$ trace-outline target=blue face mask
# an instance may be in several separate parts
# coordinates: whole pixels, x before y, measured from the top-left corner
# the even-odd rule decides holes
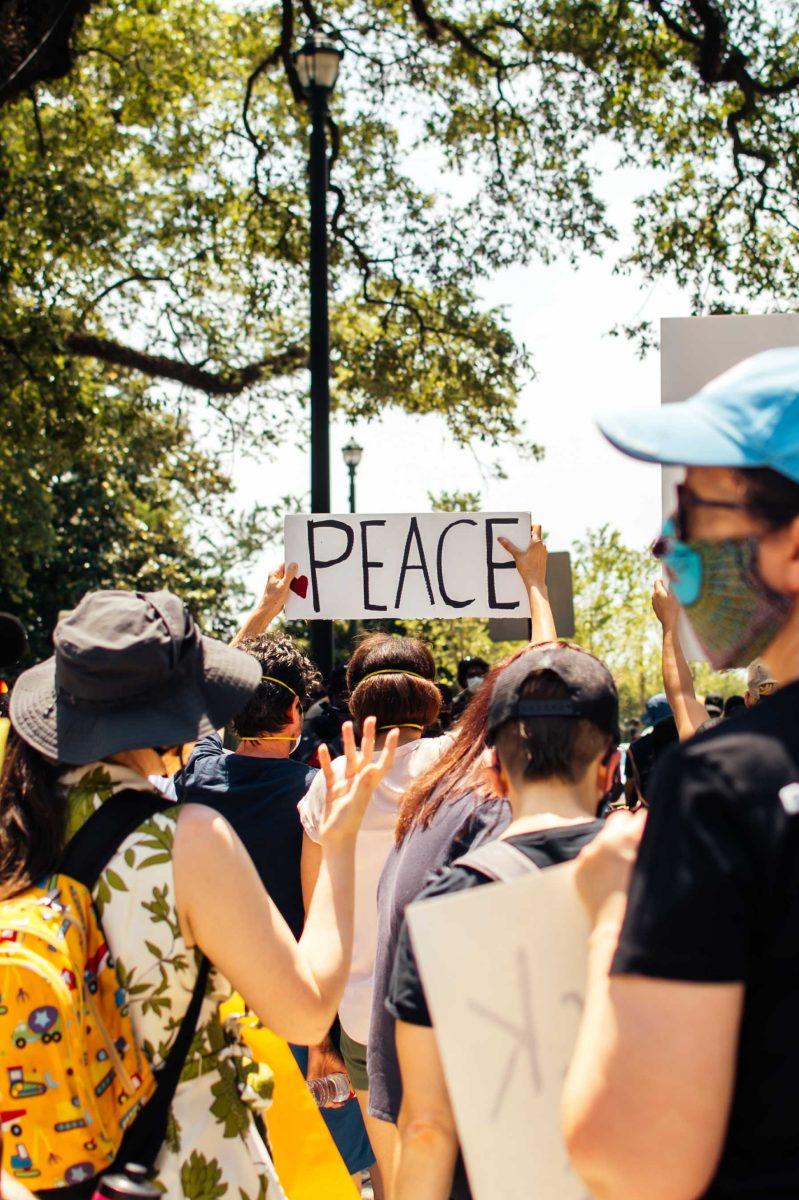
[[[770,643],[786,620],[791,608],[790,599],[775,592],[763,582],[758,569],[758,539],[752,538],[681,542],[675,535],[674,522],[668,521],[654,553],[665,564],[673,593],[685,611],[690,625],[712,666],[717,670],[743,666],[761,654]]]

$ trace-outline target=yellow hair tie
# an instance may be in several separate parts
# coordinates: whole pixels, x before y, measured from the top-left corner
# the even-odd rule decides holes
[[[368,674],[361,678],[356,686],[360,686],[360,684],[374,677],[393,674],[399,674],[421,680],[428,683],[434,683],[434,681],[420,674],[407,670],[398,668],[396,669],[388,668],[375,671]]]
[[[385,725],[378,727],[378,731],[389,730],[394,728],[403,729],[411,729],[423,731],[425,727],[421,724],[409,723],[392,723],[394,724]]]
[[[262,675],[262,681],[267,681],[275,683],[289,691],[294,696],[298,698],[296,691],[283,681],[275,677],[268,675]]]

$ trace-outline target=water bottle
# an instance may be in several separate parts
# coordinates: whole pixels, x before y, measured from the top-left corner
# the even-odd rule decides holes
[[[95,1188],[92,1200],[163,1200],[161,1191],[148,1181],[146,1168],[137,1164],[126,1164],[122,1173],[105,1175],[100,1178]]]
[[[308,1080],[308,1086],[319,1108],[328,1108],[334,1105],[348,1100],[352,1094],[350,1082],[347,1075],[341,1072]]]

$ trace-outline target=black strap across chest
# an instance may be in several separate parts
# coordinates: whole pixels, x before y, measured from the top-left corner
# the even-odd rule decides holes
[[[113,795],[93,813],[67,845],[59,867],[60,871],[92,890],[111,859],[127,838],[154,815],[174,807],[174,801],[154,793],[125,789]],[[122,1169],[126,1163],[137,1163],[152,1170],[165,1139],[170,1109],[195,1034],[210,973],[210,961],[202,956],[192,995],[171,1048],[156,1076],[156,1089],[152,1097],[126,1131],[114,1164],[108,1173]],[[61,1200],[88,1200],[95,1190],[96,1178],[70,1187],[43,1190],[37,1193],[41,1197],[57,1197]]]

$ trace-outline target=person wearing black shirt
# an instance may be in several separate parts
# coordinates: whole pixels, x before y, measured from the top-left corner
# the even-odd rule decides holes
[[[340,756],[342,752],[342,726],[350,717],[348,704],[347,675],[346,664],[334,668],[327,682],[326,695],[311,705],[306,712],[301,737],[293,756],[296,760],[318,766],[318,752],[320,744],[326,744],[333,758]]]
[[[502,670],[492,690],[488,720],[486,762],[495,790],[509,799],[513,819],[501,838],[530,860],[532,870],[571,860],[603,827],[595,815],[613,780],[618,762],[618,696],[608,669],[590,654],[561,642],[530,649]],[[459,1151],[451,1108],[422,984],[406,923],[400,933],[386,1005],[397,1022],[396,1038],[403,1088],[399,1120],[401,1146],[394,1200],[467,1200],[470,1194]],[[491,883],[491,878],[462,860],[445,869],[421,892],[420,900]]]
[[[794,1114],[799,1057],[799,673],[799,348],[758,354],[708,385],[697,397],[655,413],[604,422],[605,435],[627,452],[652,461],[689,464],[676,511],[655,550],[666,566],[669,583],[714,668],[723,669],[761,656],[780,690],[751,709],[668,752],[655,772],[649,817],[616,815],[578,861],[577,882],[593,922],[584,1015],[563,1101],[564,1131],[572,1159],[591,1193],[606,1200],[637,1197],[657,1200],[799,1197],[799,1129]]]

